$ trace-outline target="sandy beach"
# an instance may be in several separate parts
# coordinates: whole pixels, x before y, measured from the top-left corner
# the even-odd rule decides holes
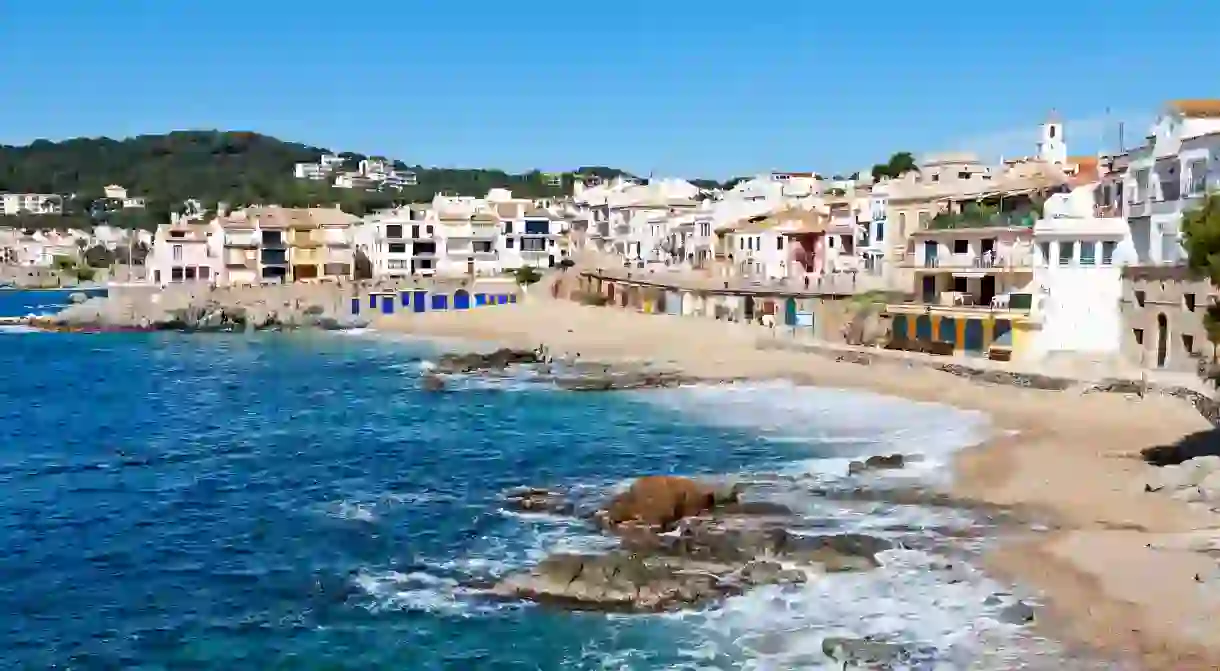
[[[1157,669],[1213,669],[1220,666],[1220,632],[1200,626],[1220,612],[1220,578],[1213,558],[1194,550],[1211,528],[1220,527],[1220,515],[1199,512],[1184,503],[1143,492],[1143,484],[1153,468],[1136,458],[1140,448],[1172,442],[1211,427],[1187,402],[1160,396],[1137,399],[1119,395],[1045,391],[976,383],[938,371],[887,363],[862,366],[807,353],[757,348],[758,327],[579,305],[572,302],[533,297],[519,305],[472,311],[386,317],[374,322],[374,328],[433,337],[458,338],[529,348],[544,344],[554,353],[601,361],[645,360],[670,363],[689,374],[714,379],[742,376],[762,378],[786,377],[802,383],[837,388],[863,389],[920,401],[932,401],[989,413],[997,430],[996,438],[959,455],[955,491],[962,497],[1023,509],[1055,521],[1053,530],[1010,540],[989,557],[989,569],[998,576],[1037,588],[1046,595],[1050,608],[1038,618],[1045,633]]]

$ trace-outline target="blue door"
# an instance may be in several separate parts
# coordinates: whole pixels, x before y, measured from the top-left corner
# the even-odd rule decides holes
[[[356,315],[360,314],[361,302],[359,298],[351,298],[351,311],[352,315]]]
[[[922,315],[916,318],[915,327],[915,338],[918,340],[932,340],[932,328],[930,316]]]
[[[515,304],[517,301],[517,295],[515,294],[510,294],[508,298],[509,298],[509,303],[511,303]]]
[[[474,296],[475,302],[475,306],[483,306],[487,304],[487,295],[482,293],[476,293]]]
[[[909,339],[908,328],[908,319],[906,315],[894,315],[892,322],[892,332],[893,336],[899,339]]]
[[[503,305],[508,303],[508,295],[496,295],[495,298],[497,304]]]
[[[796,322],[797,308],[796,299],[791,297],[786,300],[785,305],[784,324],[790,326],[795,326]]]
[[[410,299],[411,293],[408,291],[401,291],[401,303],[402,307],[407,308],[410,306]]]
[[[434,294],[431,298],[431,310],[448,310],[448,296],[444,294]]]
[[[956,322],[954,318],[950,317],[941,317],[938,327],[938,339],[943,342],[956,344]]]
[[[969,352],[982,352],[983,348],[983,325],[981,320],[977,319],[968,319],[965,324],[963,349]]]
[[[377,298],[376,294],[370,294],[369,299],[369,307],[376,308],[378,304],[377,302]]]
[[[381,310],[383,314],[393,314],[394,310],[394,295],[382,295]]]
[[[463,310],[470,308],[470,294],[463,289],[458,289],[454,295],[454,309]]]
[[[427,310],[427,291],[413,291],[414,299],[414,312],[421,313]]]

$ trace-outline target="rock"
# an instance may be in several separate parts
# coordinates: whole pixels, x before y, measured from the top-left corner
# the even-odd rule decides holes
[[[751,586],[789,584],[801,584],[807,581],[806,573],[796,569],[787,569],[777,562],[764,560],[758,560],[746,564],[738,573],[739,579]]]
[[[834,661],[842,664],[844,668],[891,668],[909,659],[912,654],[908,647],[900,644],[884,642],[866,638],[829,637],[822,640],[822,650],[824,655]]]
[[[1208,473],[1199,484],[1197,488],[1200,492],[1204,500],[1213,501],[1220,501],[1220,471]]]
[[[606,525],[614,527],[630,522],[663,531],[671,530],[679,520],[709,512],[716,507],[716,496],[713,488],[705,484],[686,478],[674,476],[646,476],[635,481],[627,491],[613,498],[601,516]]]
[[[901,454],[892,454],[890,455],[884,455],[872,456],[862,461],[854,461],[850,462],[848,470],[849,475],[854,475],[866,471],[900,469],[904,467],[907,459]]]
[[[893,548],[893,544],[886,540],[862,534],[849,534],[806,537],[801,537],[785,549],[785,555],[796,561],[802,561],[820,564],[827,573],[866,571],[879,567],[881,562],[876,558],[876,553]]]
[[[568,608],[607,611],[658,611],[694,606],[725,595],[738,592],[740,588],[711,574],[681,571],[662,565],[653,565],[636,556],[620,553],[605,555],[558,554],[547,558],[530,572],[511,575],[491,588],[491,594],[502,597],[521,598]]]
[[[433,373],[426,373],[421,376],[420,386],[422,390],[426,391],[435,392],[444,391],[446,387],[446,383],[442,377]]]
[[[72,292],[68,297],[69,303],[74,304],[79,304],[83,303],[88,300],[87,294],[80,292]]]
[[[562,389],[570,391],[617,391],[675,387],[690,382],[692,379],[678,373],[665,371],[619,370],[600,373],[593,373],[577,376],[562,376],[555,379],[554,383]]]
[[[1002,609],[998,617],[1001,622],[1010,624],[1023,625],[1032,622],[1035,618],[1035,614],[1033,608],[1020,600]]]
[[[726,504],[717,508],[717,515],[722,516],[780,517],[790,517],[795,514],[790,508],[782,504],[763,501],[753,501],[749,502],[738,502]]]
[[[507,509],[524,512],[531,512],[569,515],[574,512],[574,506],[561,495],[557,493],[546,489],[527,487],[522,487],[505,491],[501,496]]]
[[[510,365],[533,364],[542,363],[543,359],[537,350],[521,350],[502,348],[490,353],[449,353],[443,354],[437,359],[435,371],[446,373],[467,373],[486,370],[502,370]]]

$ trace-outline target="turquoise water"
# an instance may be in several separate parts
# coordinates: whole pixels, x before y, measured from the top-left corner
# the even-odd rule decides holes
[[[735,599],[720,609],[683,616],[612,617],[489,603],[461,587],[466,581],[496,577],[557,549],[592,548],[606,542],[576,522],[502,513],[495,503],[500,490],[522,484],[571,487],[594,499],[640,473],[835,472],[843,457],[890,440],[919,440],[927,448],[975,419],[901,402],[780,388],[697,389],[647,394],[577,394],[512,383],[465,382],[446,395],[417,391],[419,357],[430,353],[418,344],[337,335],[192,337],[163,334],[6,334],[0,342],[0,511],[0,669],[811,669],[821,636],[833,633],[888,633],[939,646],[972,669],[976,643],[1007,632],[980,627],[983,598],[996,587],[977,575],[950,585],[921,566],[921,556],[896,555],[876,574],[823,580],[798,593],[764,592]],[[817,517],[821,528],[951,523],[921,510],[832,510],[789,494],[785,500]]]
[[[69,304],[69,296],[73,293],[79,292],[91,297],[106,295],[106,289],[70,290],[57,290],[0,290],[0,317],[22,317],[32,314],[40,315],[53,314]]]

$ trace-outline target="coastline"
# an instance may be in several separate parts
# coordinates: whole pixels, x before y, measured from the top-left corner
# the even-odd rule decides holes
[[[496,309],[377,318],[371,326],[379,330],[531,348],[544,343],[553,353],[606,362],[650,361],[669,364],[691,376],[715,382],[731,378],[785,379],[804,385],[862,390],[987,413],[995,430],[992,439],[958,454],[953,493],[962,498],[1028,511],[1054,521],[1054,529],[1033,539],[1013,538],[990,554],[985,566],[997,576],[1041,590],[1047,598],[1048,610],[1039,620],[1042,633],[1121,659],[1138,661],[1142,668],[1203,669],[1220,667],[1220,634],[1192,631],[1182,623],[1207,622],[1218,609],[1204,593],[1214,588],[1195,581],[1196,567],[1211,560],[1195,551],[1162,549],[1178,534],[1220,526],[1220,515],[1196,512],[1184,503],[1144,494],[1141,484],[1153,468],[1132,457],[1140,448],[1173,442],[1188,434],[1212,428],[1189,403],[1157,395],[1137,400],[1122,395],[1051,391],[981,383],[930,369],[885,362],[862,366],[806,352],[758,349],[756,327],[661,315],[646,315],[533,297],[520,304]]]

